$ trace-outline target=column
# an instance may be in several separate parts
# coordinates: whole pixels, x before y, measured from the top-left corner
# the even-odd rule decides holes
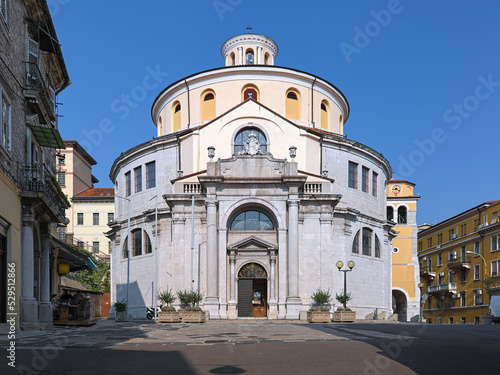
[[[287,307],[287,312],[286,319],[299,319],[299,317],[301,306],[301,302],[299,296],[299,260],[298,237],[298,205],[299,201],[295,199],[288,200],[288,218],[289,216],[288,225],[288,284]]]
[[[22,246],[21,251],[21,265],[22,269],[21,278],[21,327],[27,329],[34,328],[38,319],[38,308],[36,299],[34,297],[34,224],[35,220],[33,207],[29,205],[23,205],[23,219],[21,236],[22,236],[21,242]]]
[[[206,200],[207,220],[207,294],[205,300],[205,308],[209,311],[211,319],[219,319],[218,308],[218,257],[217,234],[217,204],[216,200]]]
[[[238,47],[238,64],[240,65],[244,65],[243,56],[243,47],[239,46],[241,47]]]
[[[257,47],[257,64],[260,65],[262,64],[261,58],[262,54],[262,47]]]
[[[50,245],[48,236],[44,236],[41,241],[42,245],[41,259],[40,282],[40,321],[44,323],[52,323],[53,319],[52,312],[52,306],[50,300]]]
[[[236,277],[235,273],[236,253],[233,249],[229,254],[230,272],[230,299],[228,303],[227,316],[228,319],[236,319],[237,317],[236,304],[237,306],[236,295]]]
[[[278,319],[278,309],[277,305],[275,288],[276,282],[276,251],[270,251],[270,262],[269,295],[269,300],[268,304],[269,312],[269,319]]]
[[[289,260],[288,269],[288,298],[299,297],[299,290],[298,286],[299,282],[299,265],[298,242],[298,201],[294,200],[290,200],[288,203],[289,216],[288,229],[288,262]]]

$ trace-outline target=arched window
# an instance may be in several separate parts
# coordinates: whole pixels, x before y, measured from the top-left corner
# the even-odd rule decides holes
[[[370,256],[371,254],[372,234],[372,230],[368,228],[363,228],[362,231],[362,254]]]
[[[355,236],[353,241],[352,248],[352,253],[359,254],[359,243],[360,231],[358,231]]]
[[[266,52],[264,56],[264,63],[265,65],[269,65],[270,60],[270,56],[269,53]]]
[[[259,101],[260,97],[259,96],[259,91],[257,87],[253,85],[245,85],[242,90],[242,101],[245,101],[251,98],[252,99],[256,101]]]
[[[138,228],[131,231],[131,253],[132,257],[152,253],[152,248],[150,239],[147,233],[143,230]],[[125,239],[123,250],[123,258],[126,259],[128,254],[128,235]]]
[[[246,54],[246,65],[253,65],[254,63],[254,53],[252,49],[247,49]]]
[[[390,221],[394,221],[394,208],[392,206],[388,206],[387,209],[387,220]]]
[[[329,130],[329,106],[327,101],[325,100],[324,99],[321,103],[321,127],[326,130]]]
[[[157,129],[158,135],[162,135],[163,134],[162,123],[162,118],[163,117],[159,116],[158,125]]]
[[[265,135],[259,129],[250,127],[249,128],[245,128],[239,131],[236,135],[234,142],[234,154],[237,154],[244,150],[244,146],[250,134],[255,134],[259,143],[261,152],[266,154],[267,150],[267,141]]]
[[[216,103],[215,96],[215,92],[212,90],[207,90],[202,93],[201,98],[201,121],[207,121],[212,120],[216,117],[215,115],[216,109],[215,107]]]
[[[230,229],[233,230],[245,230],[256,231],[273,230],[274,226],[271,220],[267,215],[262,212],[254,210],[245,211],[237,215],[231,224]]]
[[[180,129],[181,125],[181,106],[180,102],[176,101],[172,106],[172,131],[176,131]]]
[[[293,89],[289,89],[286,94],[286,110],[285,117],[289,119],[300,120],[300,94],[297,90]]]
[[[400,224],[406,224],[407,222],[407,210],[405,206],[401,206],[399,207],[398,208],[398,215],[397,222]]]
[[[343,134],[343,117],[344,116],[340,115],[339,120],[339,134]]]
[[[233,51],[230,55],[230,66],[235,66],[236,64],[235,54]]]
[[[380,258],[381,256],[381,247],[379,239],[377,235],[375,235],[375,257]]]

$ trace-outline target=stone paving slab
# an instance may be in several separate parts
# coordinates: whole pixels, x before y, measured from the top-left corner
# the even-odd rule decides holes
[[[89,327],[50,327],[41,331],[17,331],[15,339],[17,348],[43,346],[56,349],[134,345],[163,345],[180,344],[199,345],[208,344],[212,345],[223,344],[248,344],[262,342],[293,342],[339,340],[350,340],[336,330],[320,328],[324,324],[309,324],[298,321],[251,321],[247,320],[225,321],[209,321],[205,323],[192,324],[182,323],[157,323],[149,321],[116,322],[112,320],[100,320],[96,325]],[[0,339],[0,347],[6,347],[9,342],[7,335],[1,334]]]

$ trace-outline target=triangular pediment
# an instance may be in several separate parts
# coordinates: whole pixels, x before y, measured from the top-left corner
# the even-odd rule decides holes
[[[228,246],[229,250],[259,250],[276,250],[277,246],[269,242],[259,238],[255,236],[250,236],[242,240],[236,242]]]

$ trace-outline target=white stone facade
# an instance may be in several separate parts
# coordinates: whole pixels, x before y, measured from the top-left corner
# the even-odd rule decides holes
[[[112,301],[120,301],[128,297],[130,317],[145,317],[145,306],[153,304],[154,291],[169,289],[173,291],[199,289],[205,295],[202,305],[212,319],[231,319],[257,314],[273,319],[296,319],[311,306],[311,295],[318,289],[329,290],[332,295],[343,293],[344,274],[337,269],[336,262],[353,260],[357,265],[347,275],[347,292],[353,296],[348,304],[362,318],[375,311],[391,314],[391,239],[394,234],[386,220],[386,184],[392,175],[390,165],[383,156],[368,147],[343,137],[337,124],[334,132],[316,128],[309,115],[302,112],[300,121],[286,118],[285,106],[266,105],[266,98],[279,91],[285,101],[286,84],[276,78],[285,71],[290,79],[304,79],[305,73],[279,67],[279,72],[265,65],[258,74],[272,76],[260,90],[260,100],[244,98],[237,104],[217,102],[216,118],[169,133],[164,131],[166,122],[159,120],[165,104],[187,93],[168,94],[168,87],[153,104],[153,119],[163,135],[120,154],[109,173],[115,184],[116,223],[108,234],[112,242]],[[337,99],[328,101],[330,113],[348,115],[348,104],[339,89],[317,77],[321,84],[311,89],[309,96],[319,95]],[[245,73],[242,69],[236,75],[230,66],[217,71],[219,89],[239,87]],[[187,96],[181,118],[197,118]],[[205,71],[199,75],[207,83],[198,90],[213,89]],[[131,234],[130,257],[125,257],[129,230]],[[356,166],[349,183],[349,163]],[[214,156],[207,153],[208,146],[214,146]],[[331,312],[340,304],[333,298]],[[249,134],[260,136],[258,145]],[[300,94],[301,106],[306,100],[305,95]],[[151,173],[153,162],[155,174],[153,184]],[[256,85],[249,74],[247,83]],[[315,100],[318,111],[323,102]],[[359,246],[353,246],[356,236]]]

